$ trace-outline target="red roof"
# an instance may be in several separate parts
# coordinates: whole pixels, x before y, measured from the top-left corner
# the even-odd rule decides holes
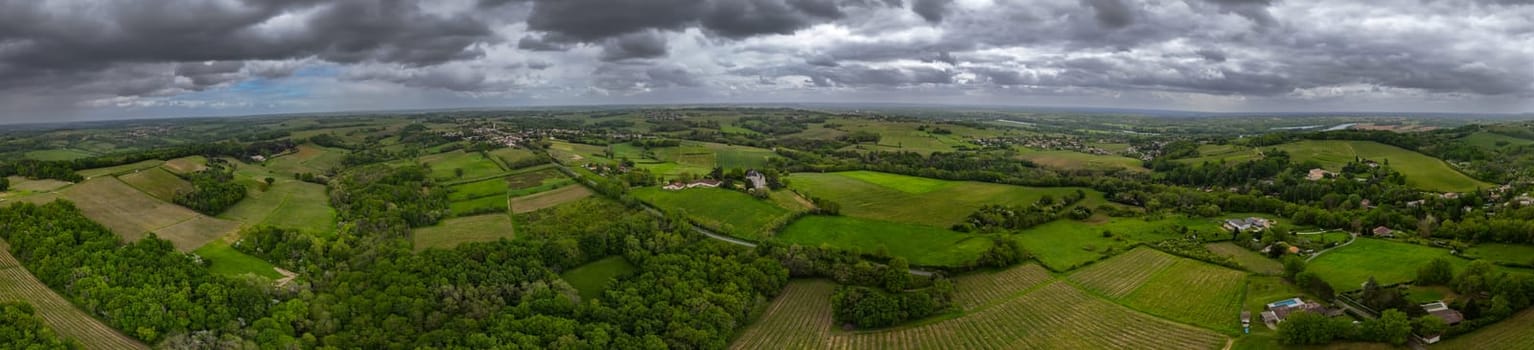
[[[1384,226],[1380,226],[1373,229],[1373,233],[1376,235],[1384,235],[1391,234],[1393,231],[1389,228]]]

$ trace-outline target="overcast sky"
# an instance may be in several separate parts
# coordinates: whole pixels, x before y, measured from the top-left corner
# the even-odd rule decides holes
[[[1534,0],[439,0],[417,1],[345,0],[0,0],[0,122],[427,108],[585,104],[825,102],[879,102],[1147,108],[1226,112],[1299,111],[1360,111],[1518,113],[1534,111]]]

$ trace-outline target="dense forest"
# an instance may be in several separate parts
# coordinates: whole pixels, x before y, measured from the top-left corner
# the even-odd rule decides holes
[[[40,350],[72,350],[81,348],[77,342],[62,338],[44,324],[42,319],[31,305],[18,302],[0,302],[0,348],[7,349]]]

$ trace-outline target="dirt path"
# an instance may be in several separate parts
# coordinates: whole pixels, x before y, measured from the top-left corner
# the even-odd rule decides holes
[[[1344,247],[1353,243],[1358,240],[1358,234],[1350,234],[1350,240],[1344,243],[1337,246],[1320,251],[1306,259],[1307,264],[1308,263],[1318,257],[1327,252],[1340,248]]]
[[[285,287],[298,276],[296,273],[281,268],[275,267],[274,268],[275,271],[283,276],[283,277],[275,281],[277,288]]]

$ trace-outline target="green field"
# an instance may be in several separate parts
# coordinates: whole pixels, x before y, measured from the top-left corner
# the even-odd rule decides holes
[[[449,202],[449,210],[457,215],[475,213],[483,213],[494,210],[504,211],[508,206],[508,200],[503,196],[491,196],[459,201]]]
[[[469,153],[459,150],[450,152],[442,153],[420,157],[417,161],[424,164],[431,168],[431,176],[435,179],[441,181],[447,181],[465,179],[473,179],[497,175],[504,172],[497,163],[477,152]],[[463,172],[461,177],[456,174],[460,168]]]
[[[156,199],[112,177],[101,177],[69,187],[62,191],[64,198],[71,200],[89,218],[109,228],[127,241],[134,241],[154,231],[159,237],[170,241],[180,250],[189,251],[223,235],[237,231],[239,225],[222,220],[207,218],[189,209]]]
[[[1141,218],[1109,217],[1087,221],[1059,220],[1023,230],[1011,237],[1033,254],[1046,266],[1056,271],[1066,271],[1142,242],[1150,242],[1183,237],[1181,227],[1187,227],[1190,233],[1197,233],[1202,239],[1209,240],[1219,237],[1228,237],[1228,233],[1220,228],[1219,218],[1193,218],[1175,216],[1151,221]],[[1111,233],[1111,237],[1104,237],[1104,231]]]
[[[737,146],[714,143],[703,143],[705,147],[716,153],[716,166],[728,169],[736,168],[743,169],[752,169],[765,167],[769,159],[778,157],[776,153],[770,150],[744,146]]]
[[[1105,261],[1097,263],[1072,274],[1068,278],[1088,289],[1137,309],[1182,322],[1233,333],[1240,331],[1236,316],[1241,308],[1246,273],[1168,254],[1148,248],[1140,248]]]
[[[1242,247],[1230,242],[1218,242],[1204,245],[1209,250],[1218,255],[1230,257],[1234,261],[1243,268],[1256,273],[1271,275],[1276,275],[1282,273],[1282,265],[1279,261],[1268,258],[1258,253]]]
[[[677,191],[664,190],[656,186],[631,190],[631,195],[662,210],[680,212],[700,225],[725,234],[752,240],[758,240],[771,236],[769,230],[777,228],[792,215],[790,211],[777,205],[770,201],[758,199],[738,191],[713,188],[696,188]]]
[[[450,201],[462,201],[480,198],[496,196],[504,197],[508,188],[507,180],[498,178],[492,178],[492,179],[449,186],[451,190],[448,197]]]
[[[197,249],[193,252],[209,262],[209,270],[214,273],[233,276],[252,274],[273,279],[278,279],[283,276],[275,271],[274,266],[263,260],[243,253],[236,250],[227,243],[220,240],[216,240]]]
[[[1482,243],[1468,248],[1464,253],[1465,256],[1505,263],[1525,265],[1534,265],[1534,246],[1514,244],[1490,243]]]
[[[1530,140],[1489,132],[1477,132],[1469,135],[1461,139],[1465,142],[1475,146],[1487,149],[1499,149],[1503,148],[1523,145],[1534,144],[1534,140]]]
[[[557,160],[568,164],[577,166],[588,163],[599,163],[608,164],[613,163],[613,159],[609,159],[604,156],[607,147],[601,146],[584,144],[561,141],[553,141],[548,151]]]
[[[111,175],[127,173],[137,170],[142,170],[157,167],[165,163],[163,160],[148,160],[140,162],[110,167],[81,170],[76,173],[88,179],[106,175]]]
[[[595,193],[585,186],[565,186],[556,189],[523,196],[515,197],[510,199],[510,208],[513,213],[525,213],[557,206],[566,203],[577,201],[591,196]]]
[[[1352,244],[1329,251],[1317,257],[1309,263],[1307,270],[1317,274],[1339,291],[1356,290],[1372,275],[1380,284],[1393,284],[1415,280],[1417,269],[1436,258],[1443,258],[1455,264],[1457,269],[1467,265],[1466,260],[1452,256],[1448,250],[1418,245],[1368,238],[1361,238]]]
[[[247,226],[263,225],[300,230],[316,234],[328,234],[336,229],[336,212],[330,205],[330,199],[325,186],[293,179],[290,174],[286,176],[270,172],[265,168],[257,165],[239,164],[236,169],[235,181],[247,186],[247,197],[218,216],[238,221]],[[268,177],[274,178],[275,183],[268,187],[263,180]]]
[[[1027,205],[1033,203],[1046,194],[1059,198],[1078,190],[1077,188],[1038,188],[963,181],[950,181],[867,171],[831,173],[796,173],[789,177],[790,187],[809,196],[824,198],[840,204],[842,215],[947,228],[959,222],[979,208],[989,204],[1012,205]],[[1087,189],[1080,189],[1088,194],[1081,204],[1092,207],[1104,202],[1100,193]]]
[[[1171,322],[1102,300],[1062,282],[1049,283],[1022,294],[957,317],[919,325],[867,332],[843,332],[832,329],[830,297],[835,285],[819,281],[792,281],[758,322],[746,328],[732,345],[733,349],[1006,349],[1100,349],[1123,348],[1146,349],[1218,349],[1225,346],[1228,338],[1212,331]]]
[[[902,151],[929,154],[935,152],[951,152],[962,146],[971,146],[969,139],[973,137],[983,137],[999,135],[1000,131],[979,129],[956,125],[934,125],[929,123],[895,122],[860,119],[835,119],[831,123],[840,124],[837,128],[842,132],[834,133],[809,129],[804,133],[816,132],[813,136],[825,138],[833,138],[844,133],[863,131],[880,134],[880,140],[875,144],[865,143],[848,147],[843,150]],[[937,134],[918,129],[923,126],[933,126],[951,130],[951,134]]]
[[[1026,263],[1003,270],[997,271],[980,271],[969,273],[953,278],[955,289],[953,300],[954,304],[965,310],[973,310],[1012,298],[1021,293],[1054,280],[1054,276],[1047,270],[1034,263]]]
[[[561,274],[561,278],[577,289],[582,299],[587,300],[598,298],[607,288],[612,279],[634,272],[638,269],[621,256],[612,256],[571,269]]]
[[[1116,155],[1100,155],[1064,150],[1037,150],[1025,149],[1019,158],[1047,167],[1068,170],[1109,170],[1120,169],[1141,172],[1148,172],[1149,170],[1143,167],[1140,160]]]
[[[490,156],[501,162],[504,165],[510,165],[538,158],[536,153],[526,149],[506,147],[498,149],[488,152]]]
[[[509,215],[502,213],[495,213],[475,216],[455,218],[443,220],[436,225],[414,229],[412,233],[414,246],[417,251],[432,248],[440,248],[449,249],[463,243],[474,242],[494,241],[502,238],[509,239],[514,238],[515,230]]]
[[[98,154],[83,150],[68,148],[56,149],[30,151],[25,154],[25,158],[48,161],[64,161],[92,157]]]
[[[907,258],[911,264],[926,266],[961,266],[973,261],[993,246],[992,240],[986,236],[960,233],[941,228],[841,216],[805,216],[789,224],[776,238],[783,242],[816,247],[823,245],[870,254],[883,251],[892,256]]]
[[[1432,348],[1439,349],[1497,350],[1534,349],[1534,332],[1529,331],[1534,328],[1534,309],[1526,309],[1504,320],[1473,332],[1448,339]]]
[[[189,156],[166,161],[161,167],[175,174],[186,174],[206,169],[207,159],[202,156]]]
[[[146,169],[118,176],[123,182],[156,198],[166,201],[173,201],[176,195],[181,192],[191,191],[193,187],[191,183],[180,178],[161,167]]]
[[[301,144],[296,148],[295,152],[269,159],[265,165],[274,172],[281,175],[290,176],[295,173],[305,173],[324,174],[329,170],[340,166],[341,159],[345,156],[346,150],[328,148],[309,144]]]
[[[1364,141],[1303,141],[1279,146],[1279,149],[1286,150],[1297,163],[1314,159],[1330,170],[1337,171],[1346,163],[1357,157],[1361,157],[1389,163],[1392,169],[1406,176],[1408,185],[1426,190],[1445,192],[1466,192],[1482,188],[1488,188],[1492,185],[1471,178],[1453,169],[1443,161],[1415,152],[1379,143]]]

